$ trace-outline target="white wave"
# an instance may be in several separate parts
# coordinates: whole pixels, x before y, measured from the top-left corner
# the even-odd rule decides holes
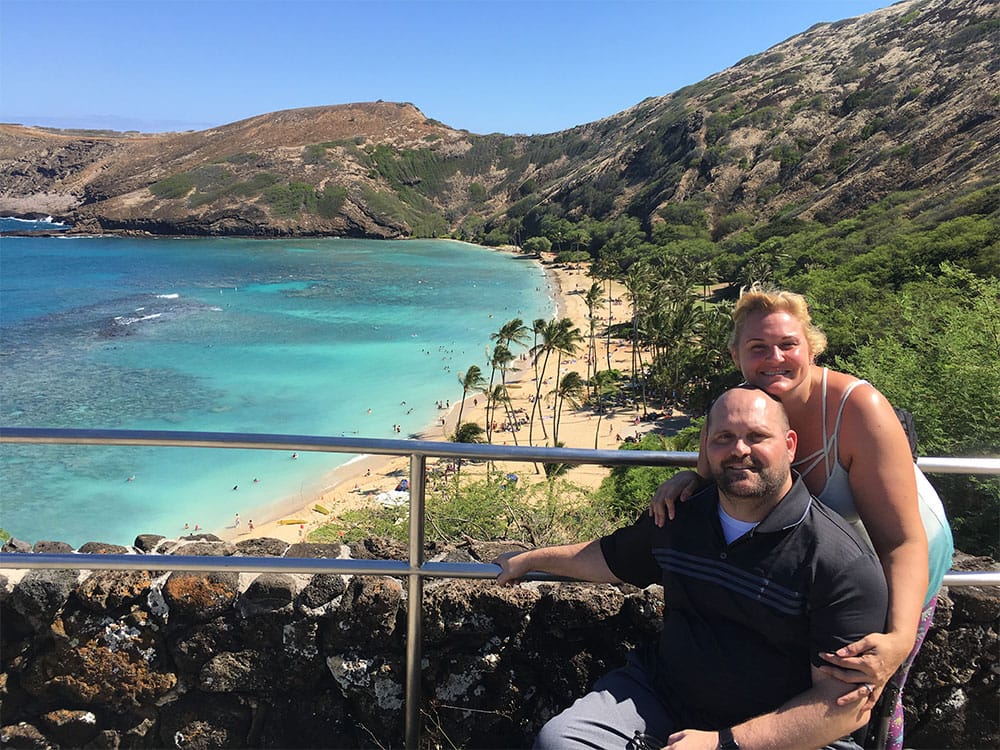
[[[168,294],[161,294],[155,295],[159,299],[178,299],[180,295],[177,293],[170,293]]]
[[[126,326],[131,325],[136,323],[161,317],[163,313],[155,313],[147,315],[134,317],[124,316],[116,316],[114,319],[115,323],[119,325]]]
[[[0,219],[15,222],[22,224],[35,224],[42,223],[57,226],[65,226],[67,225],[63,222],[54,221],[53,216],[48,216],[43,219],[34,220],[15,217],[4,216],[0,216]]]

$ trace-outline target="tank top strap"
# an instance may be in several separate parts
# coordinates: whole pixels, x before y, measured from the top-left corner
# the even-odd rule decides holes
[[[821,382],[821,405],[822,441],[820,447],[808,455],[794,460],[792,465],[803,477],[809,474],[818,464],[826,459],[831,446],[831,441],[827,434],[827,381],[828,369],[823,367]],[[828,478],[832,469],[826,461],[826,478]]]
[[[841,426],[843,414],[848,400],[852,392],[859,386],[869,384],[866,380],[858,379],[853,382],[847,387],[841,400],[838,410],[833,433],[831,437],[831,444],[827,456],[827,477],[829,477],[833,470],[833,466],[839,459],[839,434]]]

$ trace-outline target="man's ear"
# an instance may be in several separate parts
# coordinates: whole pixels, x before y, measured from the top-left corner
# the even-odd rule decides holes
[[[786,434],[786,446],[789,455],[790,461],[794,460],[797,444],[797,433],[793,430],[789,429]]]

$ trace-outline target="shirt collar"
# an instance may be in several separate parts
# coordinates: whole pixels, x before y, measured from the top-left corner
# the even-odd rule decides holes
[[[804,518],[811,506],[813,498],[798,472],[792,470],[793,481],[791,488],[786,494],[764,519],[755,528],[753,533],[777,532],[790,528],[800,523]],[[703,491],[712,493],[716,509],[715,516],[718,517],[717,508],[719,501],[717,486],[713,483]]]
[[[761,522],[755,529],[755,533],[774,532],[785,530],[799,524],[805,517],[812,504],[812,496],[797,472],[793,472],[794,481],[791,488],[781,500]]]

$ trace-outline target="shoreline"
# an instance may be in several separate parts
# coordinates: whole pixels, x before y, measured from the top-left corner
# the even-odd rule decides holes
[[[229,541],[263,537],[270,537],[293,543],[304,539],[310,531],[348,511],[375,505],[375,498],[379,493],[392,491],[401,478],[408,478],[409,457],[374,454],[351,454],[349,461],[322,475],[318,483],[322,488],[303,505],[301,497],[278,498],[254,507],[249,517],[244,516],[240,526],[230,525],[212,533]],[[608,414],[595,417],[589,410],[566,407],[560,416],[559,441],[568,447],[591,448],[617,448],[624,435],[638,435],[653,428],[654,424],[637,421],[638,407],[612,408]],[[584,295],[593,281],[581,266],[554,265],[552,253],[533,260],[542,266],[557,319],[569,317],[585,339],[590,330]],[[512,405],[530,414],[536,383],[530,358],[525,350],[517,354],[516,367],[507,373],[505,381],[511,388]],[[411,436],[421,440],[443,442],[455,429],[461,403],[448,400],[449,408],[441,410],[441,417]],[[572,470],[569,479],[575,483],[596,488],[609,471],[601,466],[579,466]],[[480,394],[469,394],[462,412],[462,421],[485,424],[485,398]],[[586,378],[586,353],[561,363],[560,377],[572,370]],[[613,361],[624,368],[631,352],[627,342],[613,339],[611,356],[620,355]],[[515,432],[493,431],[491,443],[495,445],[513,445]],[[528,481],[534,481],[532,464],[509,465]],[[546,394],[545,386],[553,383],[555,360],[551,360],[543,377],[542,399]],[[607,361],[606,338],[597,340],[597,362]],[[606,306],[595,310],[599,327],[607,325],[609,312]],[[517,442],[527,444],[528,426],[516,433]],[[517,248],[488,248],[517,257]],[[546,444],[536,423],[534,444]],[[621,300],[623,290],[613,286],[613,298]],[[317,503],[330,512],[325,514],[313,510]],[[615,321],[613,304],[610,321]],[[544,416],[551,426],[551,415]]]

